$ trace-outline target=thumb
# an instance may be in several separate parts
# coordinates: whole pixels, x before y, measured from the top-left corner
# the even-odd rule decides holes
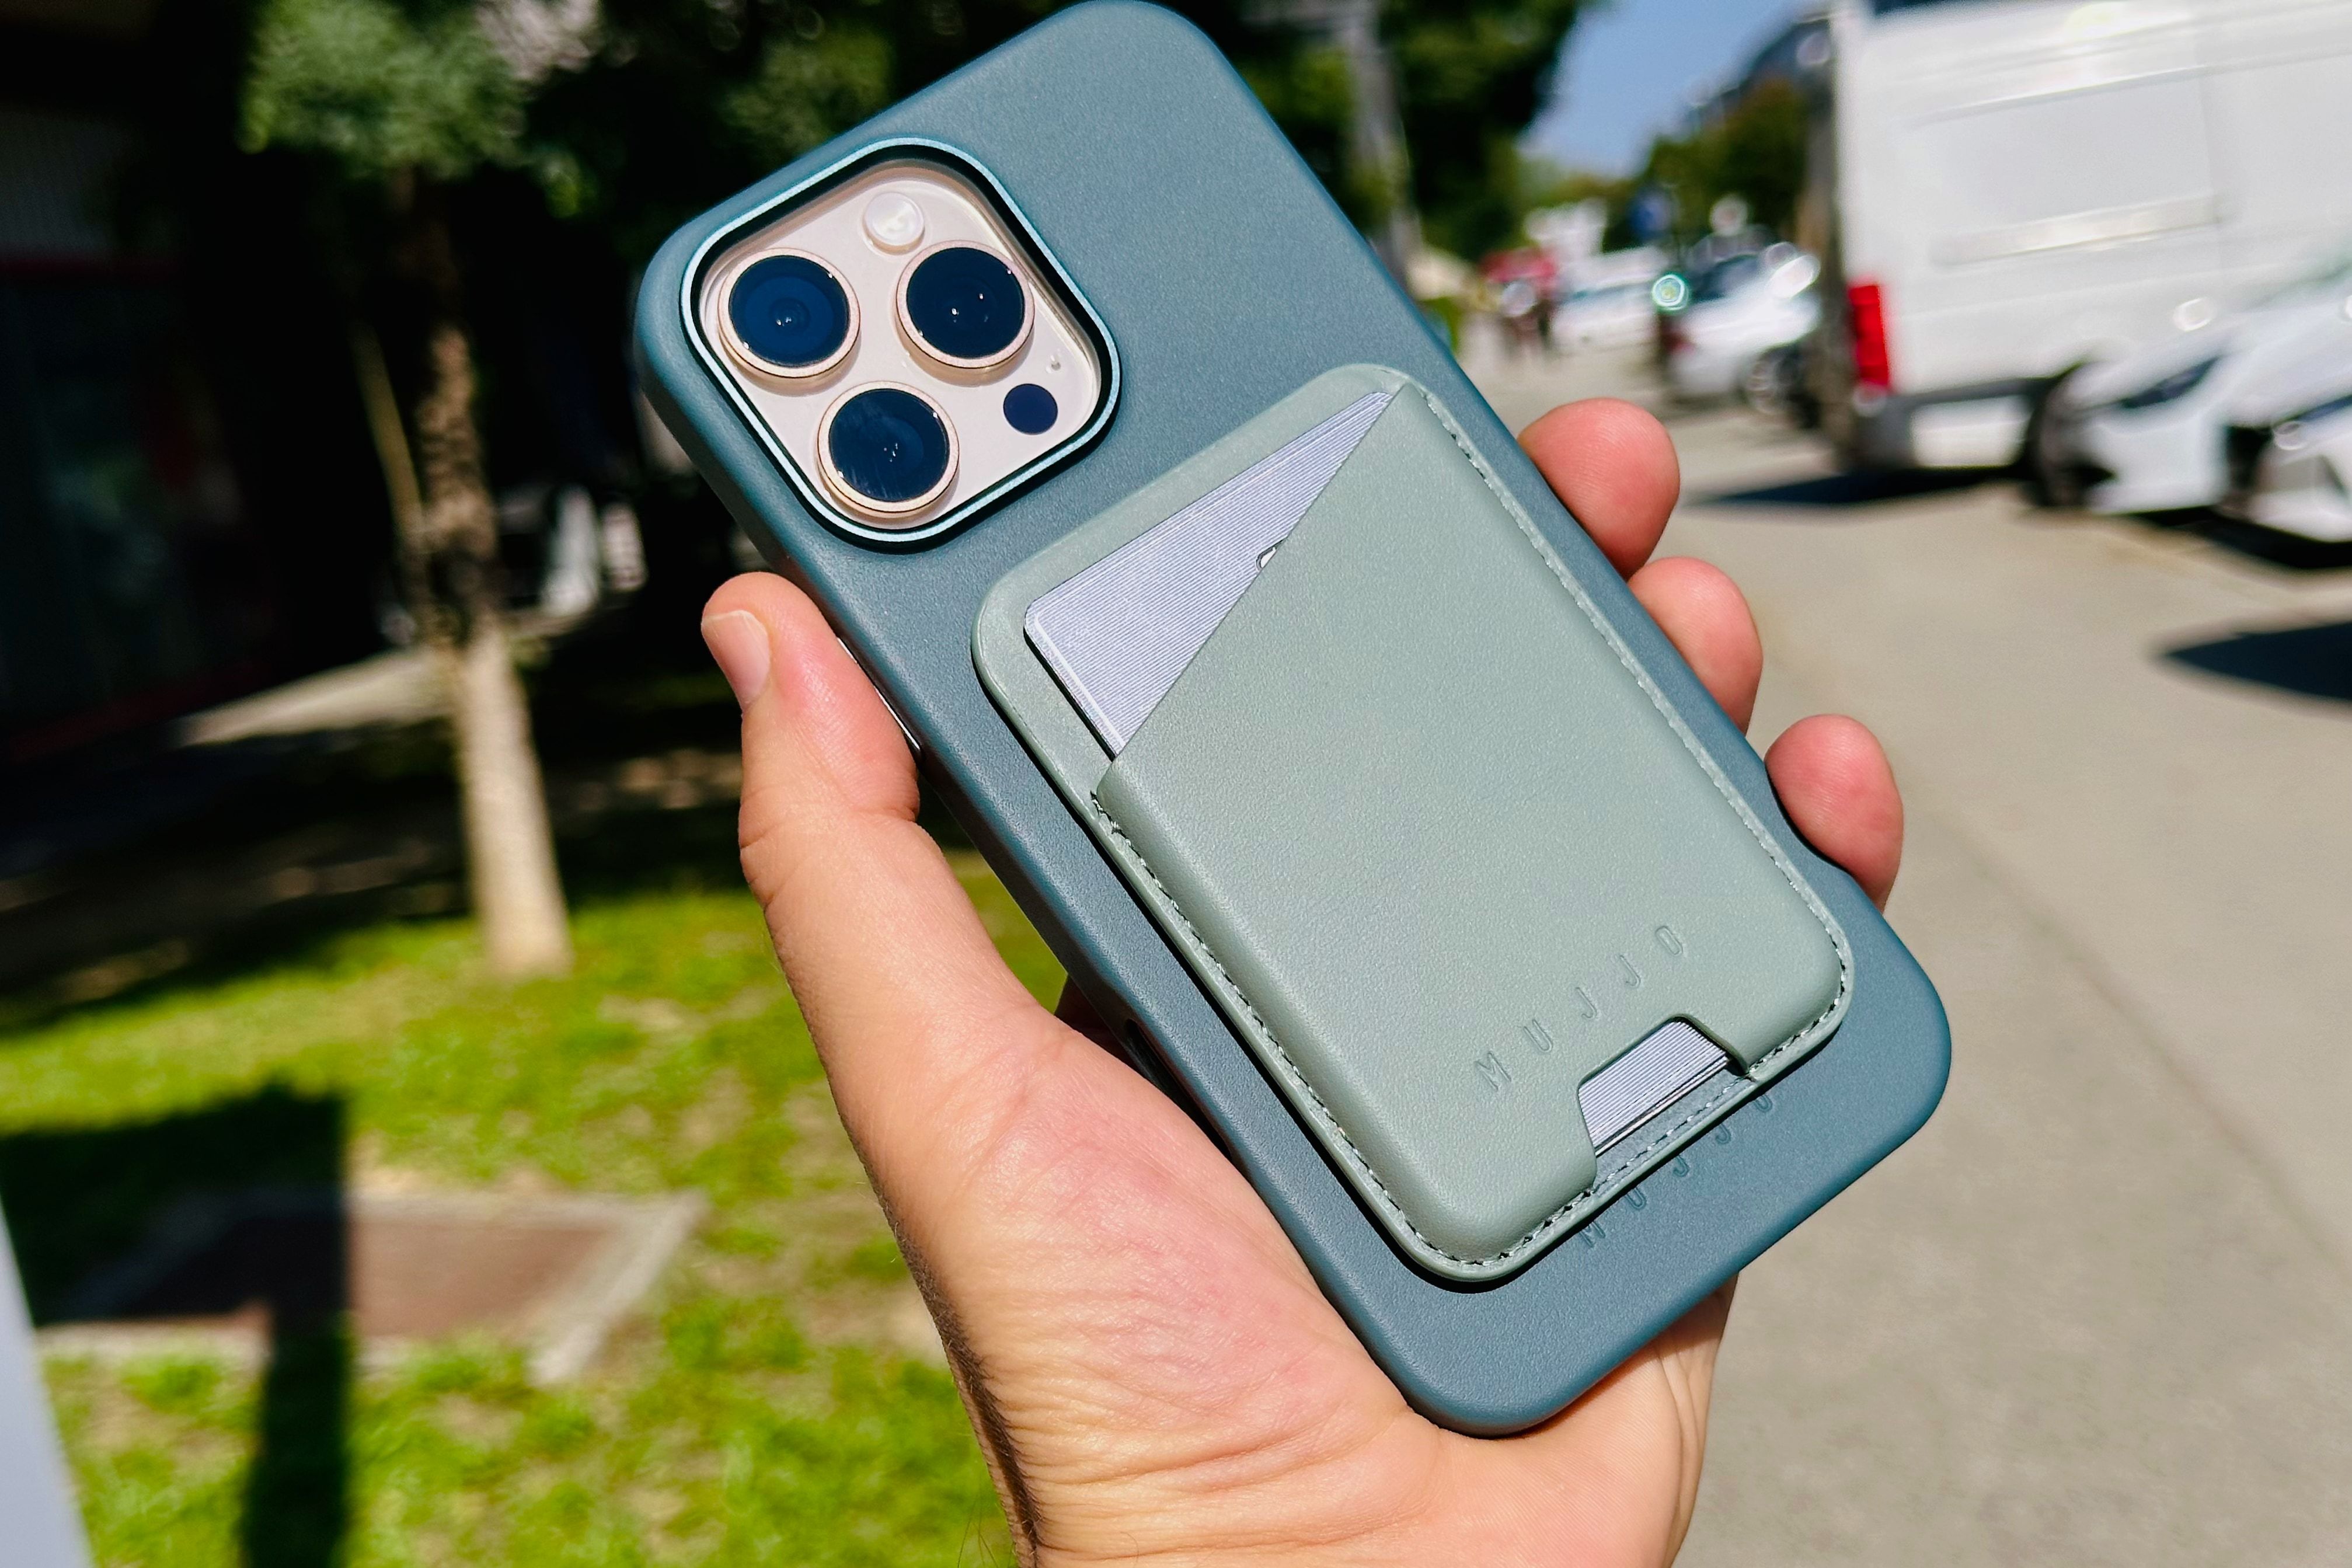
[[[931,1184],[956,1181],[958,1143],[975,1151],[993,1136],[1061,1032],[1003,964],[943,855],[915,820],[919,791],[905,739],[877,694],[806,595],[774,575],[751,574],[721,586],[701,622],[706,640],[742,706],[744,782],[739,832],[742,866],[822,1057],[845,1125],[876,1178],[906,1218],[915,1218]]]

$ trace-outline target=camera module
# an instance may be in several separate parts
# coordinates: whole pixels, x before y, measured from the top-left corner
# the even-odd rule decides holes
[[[889,384],[866,385],[845,397],[827,411],[817,437],[826,480],[847,500],[861,510],[883,516],[902,516],[920,511],[943,494],[953,479],[957,453],[953,431],[935,404],[913,389]]]
[[[770,374],[793,377],[814,376],[832,368],[845,354],[855,336],[858,318],[854,298],[831,268],[813,256],[798,252],[769,253],[742,268],[731,284],[725,310],[732,345],[751,367]]]
[[[992,251],[967,243],[937,247],[919,258],[904,274],[898,294],[899,318],[908,335],[927,354],[948,365],[964,369],[985,369],[1007,361],[1027,338],[1031,323],[1031,300],[1018,276],[1006,261]]]

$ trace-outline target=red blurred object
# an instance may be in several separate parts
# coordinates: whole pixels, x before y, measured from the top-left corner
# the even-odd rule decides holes
[[[1480,272],[1486,282],[1498,288],[1513,281],[1525,281],[1534,284],[1544,299],[1553,298],[1559,276],[1558,263],[1544,250],[1530,247],[1490,254],[1481,262]]]
[[[1853,283],[1848,289],[1853,357],[1857,385],[1885,391],[1892,390],[1894,383],[1882,286],[1874,282]]]

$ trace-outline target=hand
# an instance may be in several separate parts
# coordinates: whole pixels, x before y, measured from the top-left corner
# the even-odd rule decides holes
[[[900,731],[811,603],[779,578],[757,574],[731,581],[711,599],[704,632],[743,705],[742,862],[827,1069],[837,1105],[934,1314],[1024,1562],[1659,1564],[1678,1552],[1696,1498],[1711,1382],[1731,1287],[1709,1298],[1559,1416],[1522,1436],[1483,1441],[1443,1431],[1412,1411],[1326,1300],[1265,1205],[1183,1113],[1088,1037],[1082,1005],[1047,1014],[1003,966],[941,854],[916,823],[917,782]],[[1676,460],[1663,427],[1631,405],[1598,401],[1555,409],[1523,437],[1543,471],[1727,711],[1745,726],[1761,678],[1761,646],[1743,597],[1725,575],[1695,560],[1649,560],[1679,490]],[[1900,858],[1901,804],[1878,743],[1853,721],[1813,718],[1780,738],[1767,761],[1796,828],[1883,902]]]

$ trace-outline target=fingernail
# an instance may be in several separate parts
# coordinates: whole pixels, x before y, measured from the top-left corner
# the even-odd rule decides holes
[[[700,626],[707,646],[741,707],[747,707],[765,689],[771,670],[772,648],[769,631],[756,616],[743,610],[713,616],[703,620]]]

